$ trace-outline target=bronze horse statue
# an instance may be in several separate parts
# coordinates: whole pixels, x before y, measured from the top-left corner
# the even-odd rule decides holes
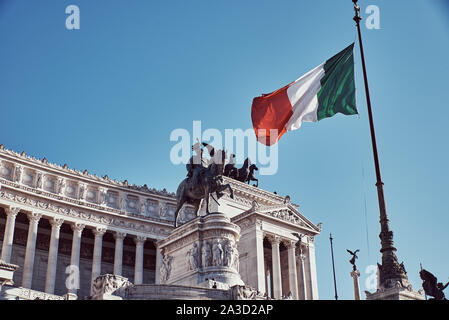
[[[202,164],[196,166],[191,170],[196,170],[194,174],[190,174],[179,185],[176,193],[177,205],[174,216],[174,227],[177,228],[177,219],[179,212],[185,203],[192,204],[195,208],[196,215],[198,216],[201,203],[204,198],[206,201],[206,214],[210,214],[209,207],[209,196],[214,193],[216,194],[217,200],[224,194],[221,192],[227,189],[230,191],[230,197],[234,199],[233,190],[229,184],[223,184],[223,180],[222,176],[224,171],[224,165],[226,157],[226,152],[223,150],[215,151],[210,145],[203,143],[203,144],[208,150],[211,157],[210,164],[206,167]],[[197,147],[197,157],[202,155]],[[196,176],[196,180],[192,178]]]
[[[258,171],[258,167],[254,164],[251,164],[249,168],[250,173],[249,174],[247,178],[246,183],[247,181],[249,185],[251,181],[255,181],[257,183],[253,186],[258,187],[258,180],[254,175],[254,171]]]
[[[256,185],[254,186],[258,187],[258,180],[254,175],[254,171],[258,171],[258,167],[254,164],[251,164],[250,158],[246,158],[242,167],[243,168],[237,169],[234,172],[235,176],[232,176],[232,170],[230,177],[244,183],[248,182],[249,185],[251,181],[256,181]]]

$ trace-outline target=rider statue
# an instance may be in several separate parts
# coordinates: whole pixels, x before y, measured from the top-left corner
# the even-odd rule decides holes
[[[199,178],[198,178],[200,174],[203,169],[207,168],[208,164],[208,163],[207,159],[203,157],[203,150],[198,140],[197,141],[192,147],[192,149],[195,153],[189,160],[189,161],[186,165],[187,172],[187,176],[188,178],[192,178],[193,184],[194,185],[198,184]]]

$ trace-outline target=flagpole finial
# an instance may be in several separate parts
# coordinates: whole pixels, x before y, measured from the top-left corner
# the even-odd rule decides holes
[[[355,15],[353,19],[358,25],[359,23],[362,19],[362,17],[360,15],[360,8],[357,4],[358,0],[352,0],[354,7]]]

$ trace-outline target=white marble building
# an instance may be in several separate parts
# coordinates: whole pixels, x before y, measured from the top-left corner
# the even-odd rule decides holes
[[[94,175],[54,164],[6,149],[0,144],[0,236],[1,260],[20,267],[14,274],[13,280],[21,295],[58,299],[66,293],[75,293],[81,299],[90,295],[92,281],[101,274],[112,274],[124,276],[135,285],[145,284],[152,285],[159,284],[162,257],[155,243],[166,238],[173,229],[173,218],[176,202],[174,193],[141,187]],[[278,299],[289,293],[296,299],[318,299],[314,237],[321,232],[321,224],[315,225],[299,212],[298,207],[290,202],[290,198],[281,196],[231,179],[225,178],[233,187],[235,199],[231,199],[226,195],[220,199],[220,211],[225,213],[242,230],[238,244],[240,275],[244,283],[269,296]],[[186,207],[179,216],[180,221],[185,223],[195,217],[192,208]],[[302,238],[300,247],[296,238],[292,233],[300,234]],[[74,280],[79,268],[79,290]]]

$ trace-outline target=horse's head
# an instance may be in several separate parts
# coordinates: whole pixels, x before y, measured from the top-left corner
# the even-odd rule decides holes
[[[258,171],[258,167],[254,164],[251,164],[249,168],[250,170],[251,171],[255,171],[253,170]]]

